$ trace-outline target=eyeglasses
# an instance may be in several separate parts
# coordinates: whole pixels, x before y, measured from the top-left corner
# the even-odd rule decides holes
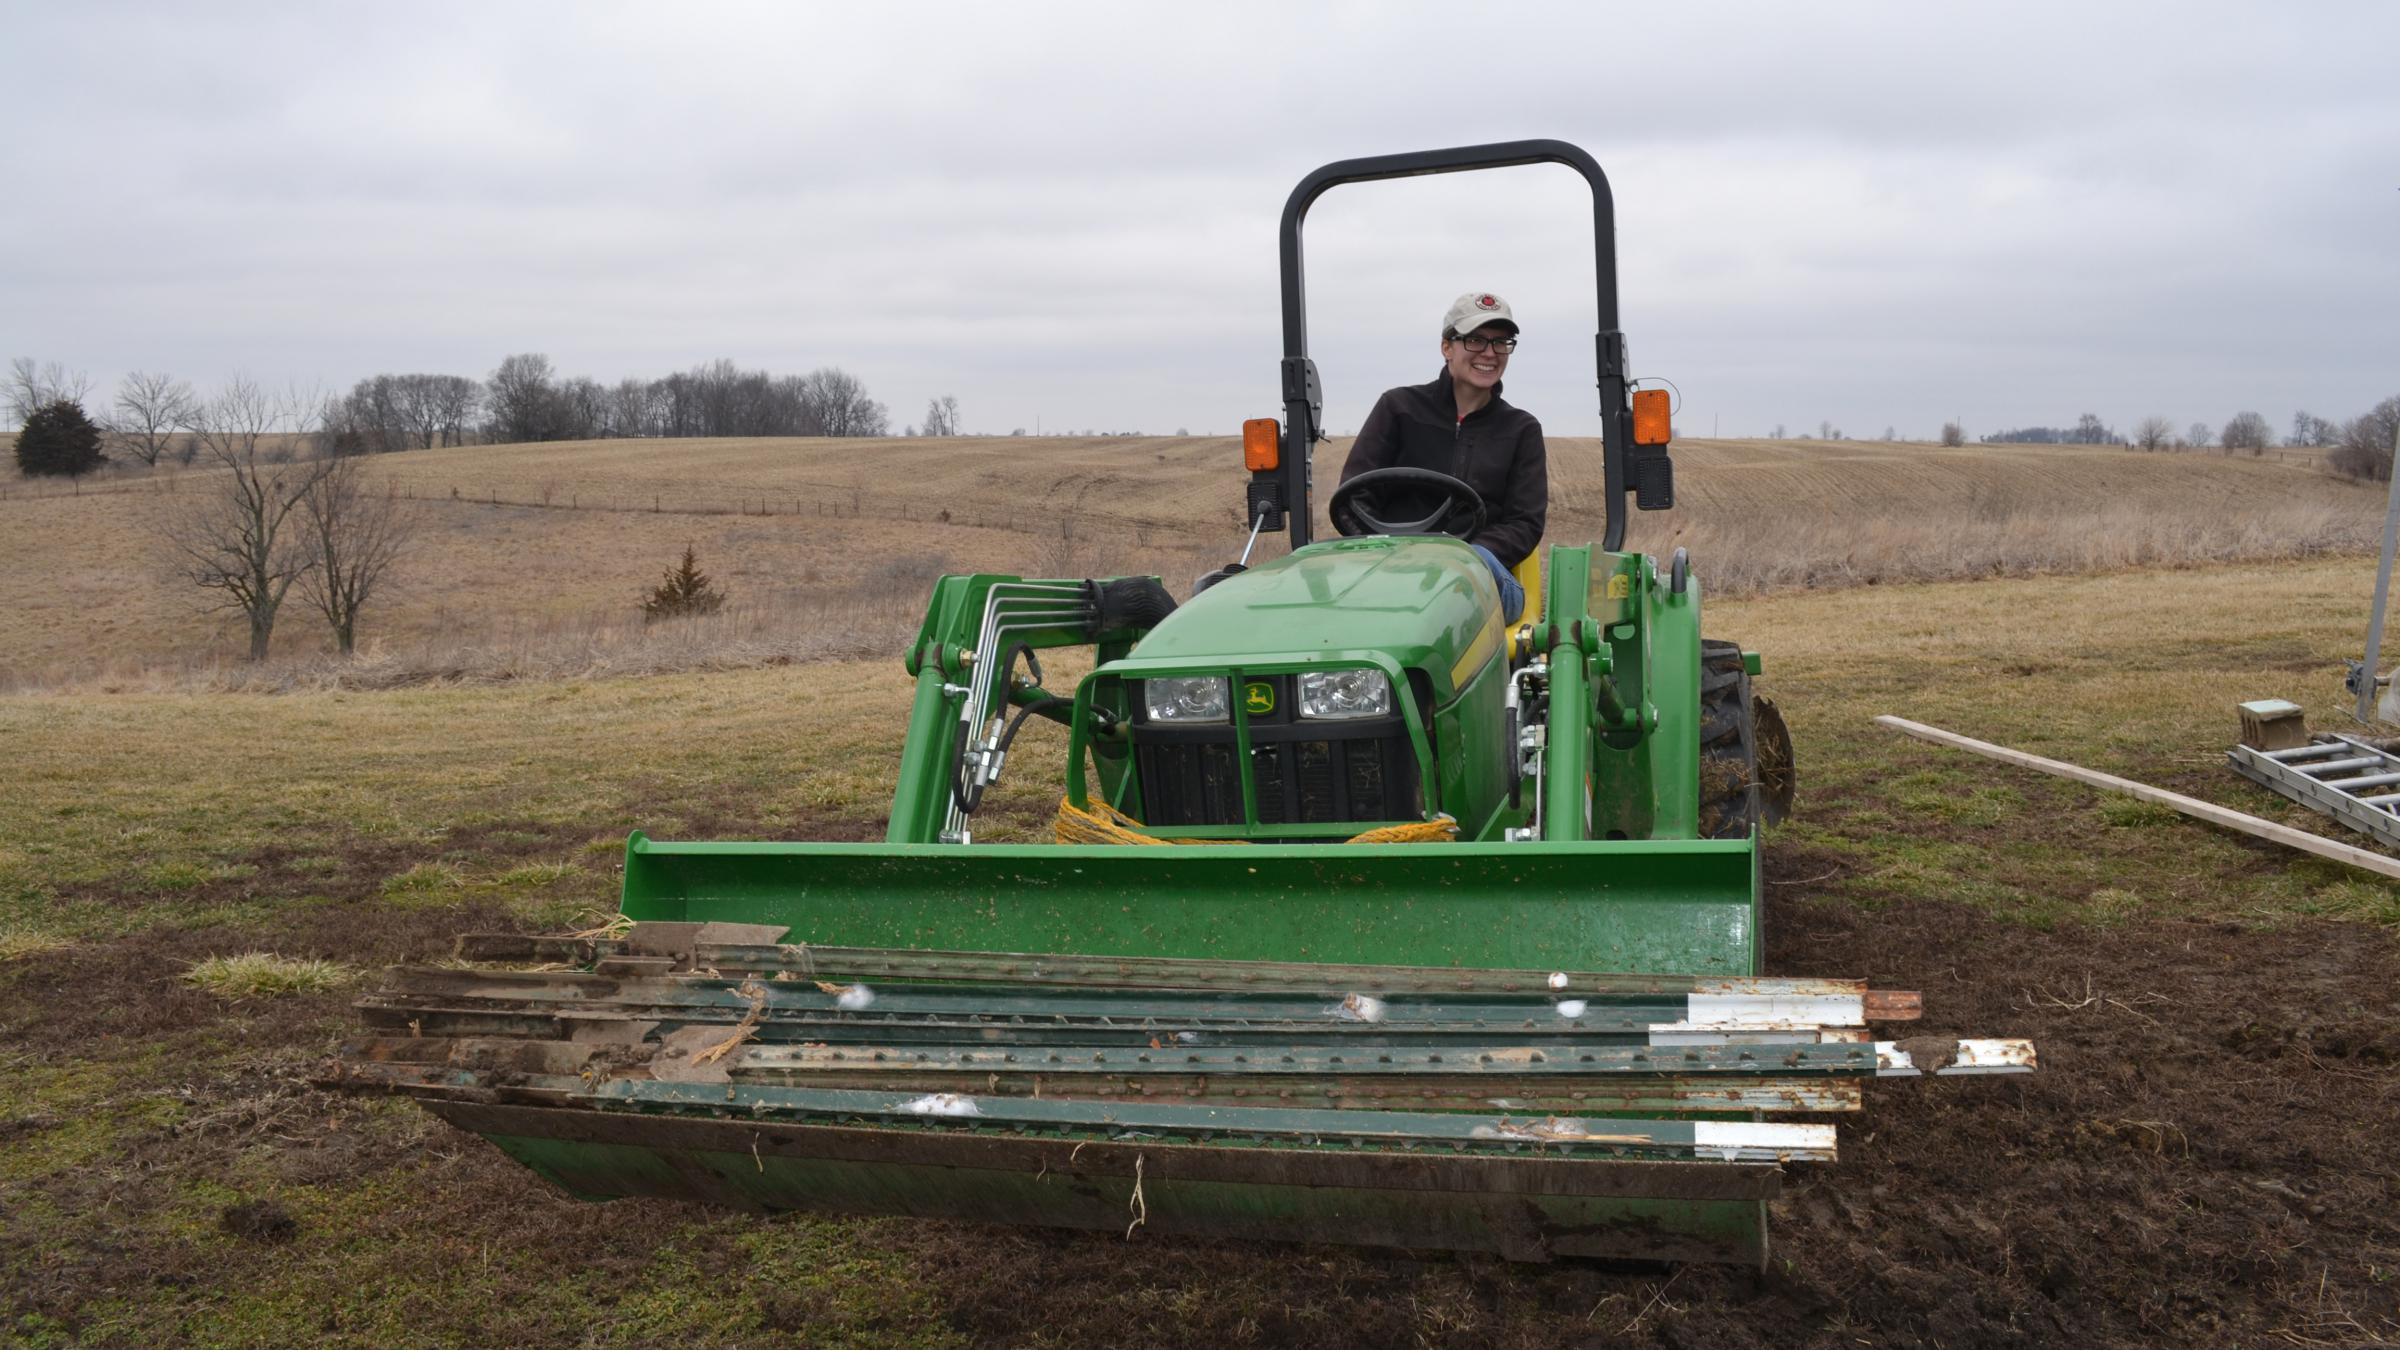
[[[1514,337],[1495,337],[1489,338],[1478,335],[1463,335],[1454,339],[1472,354],[1495,350],[1503,354],[1513,353],[1518,344],[1518,339]]]

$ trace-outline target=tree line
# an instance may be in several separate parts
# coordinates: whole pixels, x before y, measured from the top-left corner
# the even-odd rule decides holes
[[[310,415],[310,434],[335,453],[380,453],[483,442],[747,436],[882,436],[891,434],[889,413],[856,376],[832,366],[793,376],[743,369],[724,358],[655,379],[629,377],[609,386],[585,376],[559,377],[546,354],[522,353],[506,357],[484,381],[450,374],[379,374],[359,380],[346,394],[323,398]],[[153,467],[163,462],[192,463],[199,457],[217,402],[171,374],[136,371],[123,378],[112,399],[89,418],[105,439],[105,453]],[[64,401],[85,413],[92,381],[57,365],[17,357],[10,368],[5,396],[15,425],[23,427],[41,410]],[[956,397],[931,398],[921,425],[910,424],[902,435],[961,435]],[[96,459],[67,473],[99,466]]]
[[[558,379],[545,355],[520,353],[503,360],[487,382],[432,374],[372,375],[338,398],[298,383],[280,391],[239,376],[204,398],[184,380],[143,371],[127,375],[99,419],[86,414],[89,377],[24,357],[11,362],[4,394],[18,428],[15,454],[24,473],[81,476],[107,461],[106,445],[150,467],[167,460],[216,469],[175,494],[152,544],[162,569],[202,592],[211,606],[237,613],[247,630],[249,660],[264,660],[287,601],[296,595],[326,621],[340,653],[353,652],[361,613],[383,591],[418,527],[413,510],[389,482],[375,491],[362,478],[364,455],[467,443],[471,437],[508,441],[685,436],[870,436],[887,434],[888,417],[858,379],[833,367],[782,378],[720,360],[656,380],[627,379],[609,390],[586,378]],[[942,395],[928,404],[923,435],[955,435],[958,430],[958,400]]]
[[[1992,433],[1979,438],[1985,443],[2023,443],[2121,445],[2148,451],[2220,448],[2257,454],[2281,445],[2289,448],[2331,450],[2326,460],[2335,470],[2352,477],[2388,477],[2394,425],[2400,424],[2400,398],[2388,399],[2360,416],[2338,422],[2301,410],[2295,412],[2288,434],[2279,440],[2267,418],[2254,411],[2239,411],[2218,430],[2201,421],[2179,430],[2170,418],[2153,415],[2140,420],[2129,434],[2120,434],[2095,414],[2084,413],[2073,427],[2032,426]],[[1945,425],[1945,444],[1962,443],[1948,439],[1957,424]]]
[[[546,355],[521,353],[504,359],[484,386],[485,427],[491,440],[513,442],[635,437],[808,436],[862,437],[890,435],[886,406],[872,398],[861,380],[833,366],[794,376],[743,369],[725,358],[656,379],[629,377],[610,387],[584,376],[557,378]],[[357,421],[360,434],[378,434],[382,426],[361,416]],[[372,405],[359,405],[360,389],[344,402],[362,414]]]

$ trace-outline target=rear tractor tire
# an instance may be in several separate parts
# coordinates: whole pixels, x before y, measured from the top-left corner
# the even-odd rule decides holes
[[[1789,733],[1773,702],[1754,696],[1738,644],[1703,638],[1701,658],[1698,831],[1702,838],[1732,839],[1747,838],[1755,828],[1784,819],[1791,807],[1796,785]]]

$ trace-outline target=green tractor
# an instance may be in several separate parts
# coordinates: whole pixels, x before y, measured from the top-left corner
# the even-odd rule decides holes
[[[1616,312],[1612,204],[1601,168],[1576,146],[1539,140],[1335,163],[1304,178],[1282,215],[1285,418],[1245,428],[1251,532],[1289,528],[1287,556],[1223,570],[1180,606],[1154,578],[942,577],[906,661],[917,688],[885,843],[628,842],[619,928],[569,937],[467,936],[460,951],[482,966],[398,969],[360,1005],[370,1029],[328,1066],[328,1079],[356,1090],[405,1092],[578,1196],[670,1195],[737,1205],[1551,1256],[1763,1261],[1766,1205],[1787,1163],[1832,1158],[1833,1127],[1763,1117],[1856,1111],[1868,1077],[2030,1070],[2022,1041],[1947,1042],[1929,1063],[1872,1036],[1868,1022],[1916,1017],[1918,998],[1852,981],[1762,977],[1758,826],[1790,802],[1789,738],[1750,686],[1757,658],[1701,637],[1701,587],[1680,550],[1665,564],[1622,548],[1625,496],[1647,510],[1672,504],[1664,409],[1629,391]],[[1433,520],[1382,520],[1391,479],[1361,476],[1330,503],[1347,536],[1312,541],[1310,467],[1322,406],[1306,342],[1300,226],[1313,200],[1339,183],[1541,162],[1576,168],[1593,188],[1608,513],[1601,545],[1551,547],[1522,622],[1505,624],[1492,574],[1453,528],[1480,509],[1466,483],[1421,473],[1400,486],[1440,499]],[[1067,727],[1056,844],[977,843],[977,814],[1027,719]],[[1044,685],[1042,653],[1086,647],[1092,668],[1069,688]]]

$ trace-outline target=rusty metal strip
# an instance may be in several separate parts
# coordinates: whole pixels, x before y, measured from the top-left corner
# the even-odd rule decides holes
[[[939,1074],[847,1075],[833,1073],[809,1077],[808,1085],[912,1094],[947,1093],[1095,1100],[1148,1100],[1231,1106],[1317,1107],[1356,1110],[1458,1111],[1585,1115],[1596,1112],[1708,1113],[1753,1112],[1828,1114],[1859,1111],[1864,1099],[1859,1081],[1776,1077],[1744,1080],[1665,1078],[1622,1083],[1489,1079],[1425,1079],[1394,1086],[1390,1081],[1316,1077],[1279,1078],[1271,1083],[1204,1076],[1093,1076],[1063,1084],[1038,1074]],[[349,1090],[376,1090],[438,1098],[488,1099],[530,1089],[528,1082],[509,1083],[510,1073],[461,1069],[449,1059],[408,1060],[364,1048],[320,1071],[320,1081]],[[524,1062],[523,1071],[557,1079],[572,1074],[607,1072],[606,1066],[587,1053],[582,1061]],[[730,1071],[734,1081],[789,1081],[755,1076],[736,1063]],[[536,1095],[564,1104],[570,1097],[563,1087]]]
[[[883,1019],[948,1016],[1198,1026],[1209,1024],[1343,1029],[1525,1032],[1535,1034],[1727,1030],[1799,1031],[1864,1025],[1863,996],[1855,993],[1806,995],[1735,993],[1594,996],[1590,998],[1395,995],[1302,993],[1290,991],[1056,990],[929,984],[866,985],[778,978],[746,985],[723,976],[663,975],[642,971],[550,972],[476,971],[415,967],[392,971],[386,986],[360,1000],[361,1009],[382,1009],[437,997],[459,1007],[609,1006],[646,1016],[748,1017],[754,1000],[744,987],[766,990],[768,1012],[777,1019],[846,1011]]]
[[[1917,1020],[1923,1016],[1922,994],[1916,991],[1882,990],[1869,990],[1865,995],[1865,1015],[1869,1021],[1894,1021]]]
[[[918,1056],[907,1047],[873,1051],[751,1045],[723,1059],[724,1080],[802,1086],[1064,1097],[1148,1097],[1245,1104],[1575,1111],[1850,1111],[1861,1105],[1858,1082],[1880,1062],[1869,1046],[1845,1047],[1839,1053],[1808,1046],[1802,1074],[1774,1059],[1744,1062],[1722,1053],[1703,1063],[1680,1054],[1651,1061],[1644,1071],[1589,1072],[1571,1060],[1545,1062],[1548,1073],[1519,1072],[1522,1061],[1501,1061],[1463,1073],[1422,1052],[1399,1056],[1405,1063],[1334,1066],[1313,1055],[1301,1063],[1227,1064],[1228,1056],[1177,1058],[1129,1051],[1055,1058],[990,1050]],[[635,1036],[570,1040],[425,1036],[363,1039],[343,1044],[331,1079],[375,1077],[388,1085],[454,1083],[456,1069],[486,1074],[644,1075],[664,1046],[640,1041],[649,1024],[622,1024]]]
[[[789,972],[806,978],[974,982],[1035,986],[1304,993],[1336,996],[1360,988],[1382,993],[1555,995],[1561,997],[1715,994],[1794,998],[1853,994],[1884,1010],[1870,1015],[1901,1021],[1916,1016],[1921,1003],[1913,992],[1869,990],[1864,980],[1638,975],[1605,972],[1456,968],[866,948],[695,940],[688,949],[694,966],[741,974]],[[488,961],[561,961],[586,965],[618,951],[672,951],[674,942],[646,940],[657,924],[637,924],[626,941],[472,933],[458,938],[459,956]]]

